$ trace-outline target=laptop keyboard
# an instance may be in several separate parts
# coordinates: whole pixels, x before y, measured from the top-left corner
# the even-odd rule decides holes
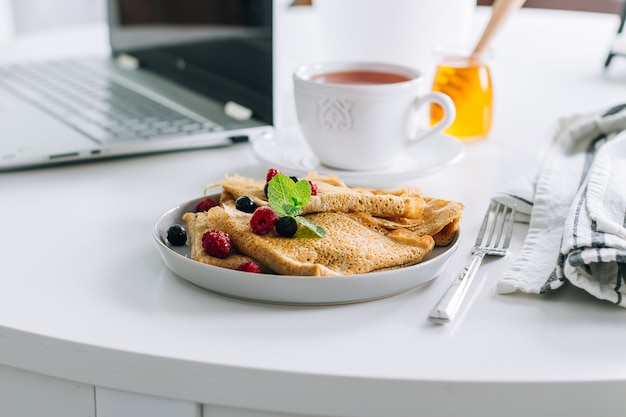
[[[177,110],[160,103],[153,99],[130,88],[103,71],[75,62],[53,62],[55,63],[15,65],[0,67],[0,84],[17,95],[100,143],[136,138],[152,139],[184,134],[192,135],[223,130],[218,124]]]

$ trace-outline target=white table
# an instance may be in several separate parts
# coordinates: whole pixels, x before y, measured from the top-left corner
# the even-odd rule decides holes
[[[428,312],[469,256],[469,249],[490,196],[512,178],[533,172],[538,144],[549,134],[559,116],[593,110],[621,102],[626,98],[626,63],[617,58],[605,75],[602,66],[618,23],[618,16],[525,9],[514,16],[495,44],[494,78],[497,104],[493,131],[487,140],[466,145],[464,159],[442,171],[412,181],[426,193],[466,203],[461,245],[446,272],[429,284],[406,293],[379,301],[332,307],[287,307],[239,301],[198,289],[170,272],[160,259],[151,236],[152,223],[167,208],[200,195],[205,184],[228,172],[261,177],[267,168],[255,160],[247,145],[0,174],[0,208],[2,215],[0,249],[0,415],[30,416],[47,409],[49,415],[86,416],[264,416],[278,415],[369,416],[611,416],[626,413],[623,397],[626,387],[626,311],[568,286],[548,297],[496,294],[493,289],[500,273],[512,263],[522,244],[525,228],[518,224],[509,257],[485,262],[458,323],[439,327],[426,321]],[[4,59],[22,59],[23,48],[1,44]],[[106,46],[100,27],[85,46],[97,50]],[[304,12],[293,13],[294,27],[303,28]],[[488,13],[481,8],[478,17],[484,21]]]

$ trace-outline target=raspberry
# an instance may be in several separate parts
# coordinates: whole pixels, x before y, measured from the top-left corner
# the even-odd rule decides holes
[[[281,174],[281,172],[273,168],[269,168],[266,175],[266,182],[269,182],[275,175],[280,174]]]
[[[309,180],[309,183],[311,187],[311,195],[313,196],[317,195],[318,191],[318,187],[317,184]]]
[[[224,232],[216,230],[211,230],[204,233],[202,237],[202,245],[207,254],[219,258],[223,258],[227,257],[230,251],[231,247],[230,235]]]
[[[248,261],[241,264],[237,267],[237,270],[246,272],[255,273],[260,273],[261,271],[260,266],[255,263],[251,261]]]
[[[196,207],[196,211],[199,212],[207,211],[213,207],[217,206],[220,204],[218,202],[211,198],[206,197],[198,203]]]
[[[256,209],[250,220],[250,226],[253,232],[260,235],[268,233],[274,226],[278,219],[278,217],[274,211],[270,207],[266,206],[263,206]]]

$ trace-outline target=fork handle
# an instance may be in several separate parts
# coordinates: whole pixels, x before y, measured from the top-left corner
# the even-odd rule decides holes
[[[439,324],[443,324],[451,322],[458,311],[478,270],[485,255],[485,251],[476,251],[472,256],[470,261],[466,267],[459,273],[428,316],[429,320]]]

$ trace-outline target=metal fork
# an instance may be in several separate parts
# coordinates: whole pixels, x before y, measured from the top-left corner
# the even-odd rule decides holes
[[[512,235],[515,212],[515,206],[511,208],[499,202],[492,201],[485,215],[475,243],[472,249],[473,254],[470,261],[466,267],[455,279],[428,316],[429,320],[439,324],[443,324],[451,322],[458,311],[485,255],[505,256],[508,252]]]

